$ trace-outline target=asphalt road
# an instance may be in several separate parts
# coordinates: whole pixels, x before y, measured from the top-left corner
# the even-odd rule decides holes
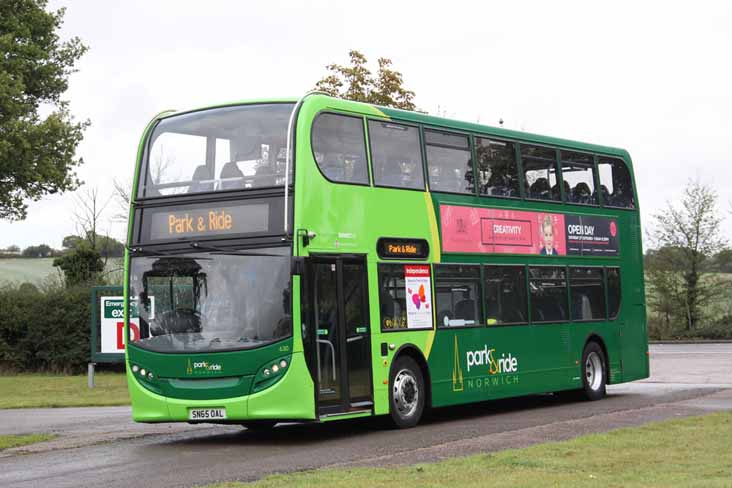
[[[280,425],[269,434],[256,434],[237,427],[173,425],[149,426],[132,424],[127,407],[106,408],[17,410],[0,410],[0,433],[43,431],[60,433],[59,440],[5,453],[0,458],[0,486],[6,487],[151,486],[161,487],[192,486],[226,480],[253,480],[271,473],[331,466],[378,465],[434,461],[448,457],[524,446],[539,442],[565,439],[588,433],[641,424],[650,421],[732,408],[732,344],[706,344],[702,345],[656,345],[651,348],[652,377],[645,381],[608,387],[608,398],[598,402],[573,402],[546,395],[436,410],[429,419],[415,429],[395,431],[382,429],[369,420],[312,425]]]

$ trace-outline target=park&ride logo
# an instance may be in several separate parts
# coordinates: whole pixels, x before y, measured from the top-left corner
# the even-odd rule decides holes
[[[189,358],[186,370],[187,374],[197,374],[210,373],[221,372],[222,368],[221,364],[215,363],[210,363],[207,361],[202,361],[192,362]]]
[[[483,389],[505,385],[518,384],[519,380],[518,372],[519,368],[518,358],[511,353],[498,353],[495,348],[490,348],[487,344],[481,349],[465,352],[465,363],[468,374],[477,368],[488,374],[484,376],[475,376],[464,379],[461,364],[457,337],[455,337],[455,352],[452,378],[453,392],[463,391],[466,387],[468,390]]]

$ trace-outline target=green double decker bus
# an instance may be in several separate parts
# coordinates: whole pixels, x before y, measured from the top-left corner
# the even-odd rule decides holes
[[[218,422],[264,429],[285,421],[322,421],[387,414],[397,427],[415,426],[428,408],[548,392],[574,391],[592,400],[604,397],[607,385],[649,377],[649,370],[639,210],[630,157],[624,150],[473,124],[309,93],[300,99],[247,101],[182,112],[162,112],[148,124],[139,146],[125,260],[125,305],[136,304],[134,318],[126,317],[126,365],[134,420],[142,422]]]

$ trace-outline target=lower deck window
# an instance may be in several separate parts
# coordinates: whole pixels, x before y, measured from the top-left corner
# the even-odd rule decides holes
[[[438,327],[459,327],[482,325],[480,274],[480,267],[468,265],[437,265],[435,269],[436,318]]]
[[[616,267],[606,268],[607,278],[608,314],[608,319],[615,319],[619,312],[621,304],[621,292],[620,269]]]
[[[564,322],[568,320],[567,303],[566,271],[565,267],[557,267],[544,266],[540,267],[529,267],[529,285],[531,300],[531,312],[532,322]]]
[[[379,297],[381,330],[386,331],[411,329],[433,329],[433,315],[430,266],[425,264],[393,264],[379,264]]]
[[[406,301],[406,296],[403,265],[393,264],[379,264],[379,286],[380,318],[382,330],[407,329]]]
[[[602,268],[580,267],[570,267],[569,272],[571,296],[571,308],[572,320],[578,321],[595,320],[602,320],[605,316],[605,293]]]
[[[520,324],[528,322],[528,309],[524,266],[485,266],[484,271],[484,281],[486,312],[486,325]]]

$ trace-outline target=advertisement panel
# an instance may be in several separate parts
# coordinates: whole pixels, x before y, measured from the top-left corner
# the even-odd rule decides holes
[[[612,256],[617,256],[619,251],[617,231],[617,224],[615,220],[602,217],[590,216],[581,216],[565,215],[566,229],[567,253],[571,255]]]
[[[407,319],[407,328],[432,328],[432,312],[430,278],[430,269],[429,265],[404,265],[404,277],[406,297]]]
[[[440,205],[440,218],[442,234],[442,251],[449,253],[502,253],[519,254],[617,256],[619,252],[616,220],[603,217],[567,215],[558,213],[537,212],[451,205]]]
[[[125,344],[124,329],[124,299],[120,296],[105,296],[100,298],[101,322],[100,334],[101,338],[101,353],[124,353]],[[131,338],[134,342],[140,339],[139,315],[136,301],[130,301],[130,330]],[[151,297],[151,306],[152,312],[151,316],[154,316],[154,298]]]

